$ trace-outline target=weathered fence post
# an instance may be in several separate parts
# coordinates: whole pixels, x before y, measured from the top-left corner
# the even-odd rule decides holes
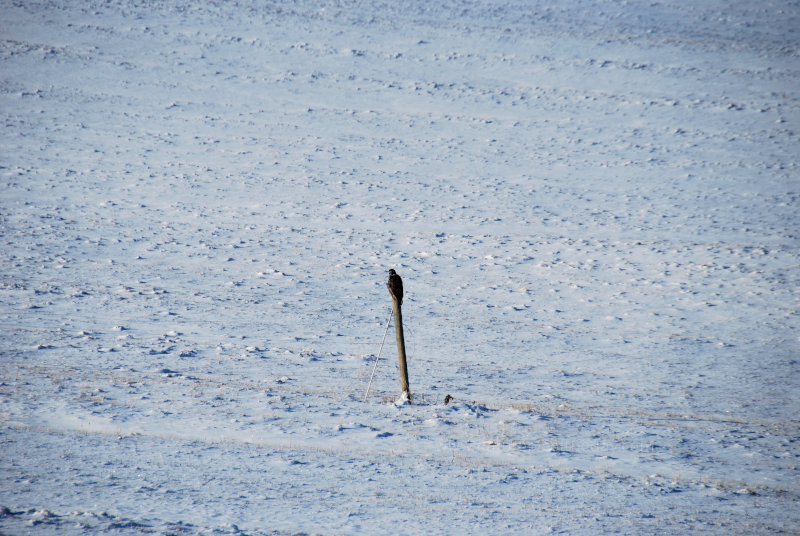
[[[396,339],[397,343],[401,385],[401,389],[402,393],[406,393],[410,403],[411,401],[411,395],[409,386],[404,338],[402,320],[402,313],[401,309],[403,297],[403,287],[402,280],[395,270],[389,269],[389,279],[387,285],[393,300],[393,312],[395,321]]]
[[[395,322],[396,339],[397,343],[400,374],[401,387],[401,391],[407,393],[409,401],[411,400],[411,395],[409,386],[405,346],[402,319],[401,305],[396,298],[393,297],[393,310]]]

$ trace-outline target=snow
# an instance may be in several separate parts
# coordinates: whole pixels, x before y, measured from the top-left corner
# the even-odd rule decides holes
[[[800,5],[796,2],[544,2],[532,1],[213,3],[48,0],[24,2],[1,1],[0,170],[0,531],[11,534],[403,534],[796,533],[800,528],[800,237],[798,160]],[[394,341],[388,336],[367,402],[363,399],[392,305],[384,282],[391,267],[405,279],[404,322],[412,403],[401,398]]]

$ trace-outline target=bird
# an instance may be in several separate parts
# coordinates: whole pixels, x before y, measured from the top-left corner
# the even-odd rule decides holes
[[[403,285],[401,277],[398,275],[394,269],[390,269],[389,272],[389,280],[388,278],[387,286],[392,297],[398,301],[398,305],[402,305],[403,297]]]

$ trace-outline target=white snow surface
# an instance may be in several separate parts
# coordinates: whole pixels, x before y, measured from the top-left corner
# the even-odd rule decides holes
[[[0,1],[0,333],[0,532],[7,534],[705,534],[800,534],[800,4],[796,1],[747,2],[450,0],[241,2],[4,0]],[[390,328],[369,398],[362,400],[392,306],[385,284],[389,267],[403,276],[406,348],[413,403],[395,403],[400,395],[395,342]]]

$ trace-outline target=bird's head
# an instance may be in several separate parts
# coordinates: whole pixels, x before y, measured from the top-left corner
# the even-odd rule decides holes
[[[394,269],[389,269],[389,275],[392,276],[396,275],[396,273]]]

